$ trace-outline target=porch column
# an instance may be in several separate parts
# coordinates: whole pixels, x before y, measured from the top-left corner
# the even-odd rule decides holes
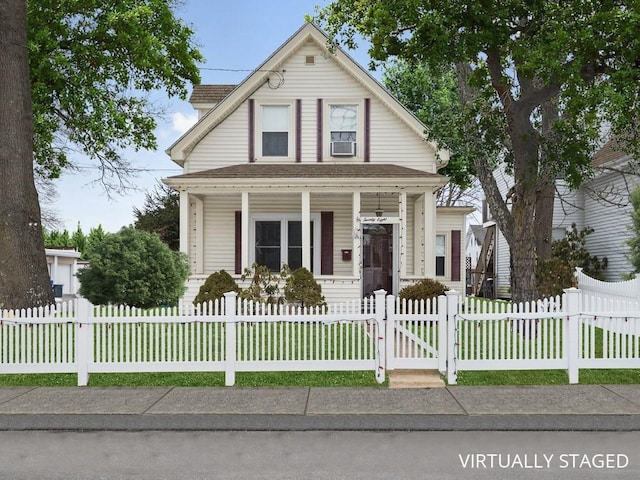
[[[180,229],[179,227],[180,252],[184,253],[188,255],[189,251],[188,247],[189,243],[189,200],[190,202],[189,195],[186,190],[181,190],[180,193]]]
[[[353,272],[353,276],[359,278],[361,269],[362,258],[361,257],[361,243],[362,231],[360,219],[361,199],[359,190],[352,194],[352,214],[353,234],[352,232],[353,243],[352,247],[353,253],[352,258]]]
[[[400,219],[399,232],[400,252],[399,259],[399,268],[400,278],[405,278],[407,269],[407,226],[406,228],[407,220],[407,196],[406,192],[400,192],[398,198],[399,206],[398,210]]]
[[[423,196],[423,203],[422,208],[423,212],[424,236],[424,248],[423,252],[424,264],[424,269],[423,276],[431,278],[435,278],[435,246],[436,226],[435,203],[435,198],[432,191],[426,191]]]
[[[310,191],[303,191],[301,194],[301,222],[302,244],[302,266],[311,272],[311,234],[310,223],[311,219],[310,214]]]
[[[241,209],[241,268],[244,273],[245,269],[249,268],[249,230],[250,226],[249,215],[249,194],[246,190],[242,192]]]
[[[205,231],[204,220],[204,200],[198,196],[194,196],[195,206],[195,237],[194,241],[195,245],[195,273],[200,274],[204,274],[204,235]]]

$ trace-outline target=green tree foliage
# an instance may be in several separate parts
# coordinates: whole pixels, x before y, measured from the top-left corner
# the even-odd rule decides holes
[[[284,289],[285,300],[290,304],[305,307],[312,307],[325,305],[325,301],[320,284],[315,279],[312,273],[304,266],[292,271],[286,279]]]
[[[192,41],[193,31],[175,15],[179,0],[36,0],[27,2],[29,63],[34,114],[34,155],[40,175],[56,178],[69,163],[68,152],[71,148],[97,161],[105,187],[119,188],[131,169],[121,154],[122,148],[151,149],[156,149],[156,139],[154,135],[156,108],[148,99],[147,92],[163,90],[170,96],[187,97],[186,82],[198,83],[200,78],[196,63],[204,59]]]
[[[81,284],[79,293],[95,304],[124,304],[144,308],[166,305],[175,305],[184,292],[186,280],[190,272],[186,258],[177,252],[172,251],[154,234],[140,231],[127,227],[114,234],[109,234],[99,243],[91,247],[87,253],[89,266],[80,270],[77,275]]]
[[[403,288],[399,293],[400,298],[414,301],[417,300],[425,300],[435,298],[443,294],[450,289],[447,286],[438,281],[429,278],[425,278],[412,285]]]
[[[633,267],[633,271],[630,276],[633,277],[640,271],[640,185],[631,192],[629,199],[633,208],[631,214],[631,223],[629,227],[632,236],[627,240],[627,244],[629,247],[628,257]]]
[[[448,176],[453,184],[464,190],[471,188],[475,175],[475,165],[473,159],[469,157],[470,152],[465,148],[466,140],[463,136],[463,131],[457,127],[461,124],[462,112],[455,69],[451,68],[437,71],[433,69],[426,63],[410,64],[405,60],[397,59],[385,67],[383,75],[383,83],[396,97],[401,103],[415,114],[427,127],[426,135],[427,139],[436,141],[440,147],[449,151],[451,156],[446,166],[438,172]],[[441,203],[447,205],[451,202],[443,201]]]
[[[561,176],[574,188],[592,173],[590,159],[597,146],[602,122],[606,122],[629,150],[639,150],[640,78],[640,43],[636,39],[640,26],[640,3],[619,0],[561,2],[549,0],[533,2],[464,0],[369,0],[336,0],[319,12],[317,18],[333,38],[349,46],[354,46],[358,33],[371,42],[370,55],[375,62],[399,57],[413,66],[424,63],[438,73],[455,67],[462,114],[457,126],[467,157],[472,158],[489,206],[510,247],[512,298],[518,302],[536,297],[535,264],[551,235],[554,181]],[[496,159],[504,161],[506,170],[514,176],[514,186],[504,199],[492,174]]]
[[[576,225],[572,224],[571,230],[567,231],[565,238],[552,242],[552,255],[550,259],[539,261],[536,267],[536,278],[540,295],[562,295],[563,289],[576,286],[575,271],[576,267],[582,267],[585,274],[600,280],[604,280],[604,271],[608,265],[607,257],[601,259],[590,254],[586,247],[586,237],[593,232],[592,228],[588,227],[578,231]]]
[[[179,193],[169,187],[159,183],[152,192],[146,193],[144,206],[142,210],[134,208],[135,221],[134,226],[137,229],[158,234],[163,242],[165,242],[173,251],[179,251],[179,217],[180,213],[179,202]]]
[[[45,248],[76,248],[81,254],[83,259],[86,259],[86,253],[88,249],[102,241],[106,235],[101,225],[90,229],[89,234],[85,235],[79,223],[78,226],[72,235],[67,229],[60,231],[58,230],[44,231],[44,242]]]
[[[200,288],[198,293],[193,302],[196,305],[215,300],[222,299],[227,292],[240,292],[240,289],[236,282],[226,270],[221,270],[210,275],[205,282]]]

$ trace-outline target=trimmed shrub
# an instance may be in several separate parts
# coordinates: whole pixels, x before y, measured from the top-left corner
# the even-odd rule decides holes
[[[286,301],[291,304],[309,307],[325,305],[325,300],[320,285],[315,279],[312,273],[303,266],[291,272],[286,281],[284,288],[284,293]]]
[[[440,282],[429,278],[425,278],[412,285],[406,287],[401,290],[399,294],[400,298],[410,300],[425,300],[434,298],[444,294],[449,288]]]
[[[189,266],[185,255],[170,250],[157,235],[125,227],[117,233],[106,235],[103,240],[89,248],[86,253],[90,264],[76,274],[80,282],[80,294],[93,303],[98,305],[113,304],[123,304],[143,308],[177,304],[185,289],[185,282],[189,274]]]
[[[240,292],[240,289],[236,282],[226,270],[221,270],[210,275],[200,288],[198,293],[193,302],[195,305],[223,298],[224,294],[231,291]]]

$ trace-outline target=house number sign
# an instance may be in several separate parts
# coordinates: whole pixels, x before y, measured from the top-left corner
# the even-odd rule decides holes
[[[364,216],[360,218],[361,224],[397,224],[401,223],[399,217],[394,217],[382,216],[378,217],[374,216]]]

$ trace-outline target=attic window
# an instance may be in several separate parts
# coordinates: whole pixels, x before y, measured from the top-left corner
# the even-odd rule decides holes
[[[305,65],[315,65],[315,56],[313,55],[306,55],[305,58]]]

